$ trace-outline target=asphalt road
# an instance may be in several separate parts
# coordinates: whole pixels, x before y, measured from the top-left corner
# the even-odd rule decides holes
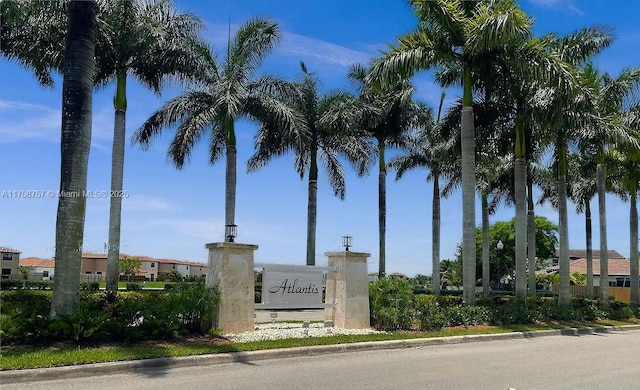
[[[554,336],[515,340],[505,340],[401,349],[332,354],[294,358],[171,369],[151,369],[128,375],[91,376],[85,378],[2,385],[2,390],[23,389],[107,389],[130,390],[151,389],[155,390],[242,389],[268,390],[357,389],[445,389],[502,390],[558,389],[583,390],[640,389],[640,330],[604,334],[577,336]]]

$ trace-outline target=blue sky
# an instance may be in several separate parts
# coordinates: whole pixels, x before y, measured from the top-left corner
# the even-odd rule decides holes
[[[224,52],[229,19],[233,29],[254,15],[276,19],[283,31],[283,41],[259,71],[292,80],[299,74],[299,60],[305,61],[308,69],[318,75],[325,90],[350,87],[345,75],[353,62],[367,63],[397,37],[415,26],[415,20],[404,1],[349,0],[303,1],[280,0],[239,2],[230,0],[215,1],[177,0],[178,9],[195,13],[207,24],[206,36],[217,52]],[[166,152],[173,130],[167,128],[147,152],[135,146],[126,146],[124,188],[130,196],[123,201],[121,253],[207,262],[206,243],[222,241],[224,228],[224,160],[213,167],[207,164],[206,142],[197,147],[187,165],[180,172],[167,163]],[[0,192],[20,190],[59,190],[61,79],[57,78],[56,88],[41,88],[30,73],[11,62],[0,58],[0,74],[4,75],[0,90],[0,143],[2,147]],[[256,173],[246,174],[244,164],[253,151],[253,137],[258,127],[243,120],[237,125],[239,170],[237,196],[238,242],[257,244],[256,261],[301,264],[305,262],[307,184],[294,172],[292,156],[282,157]],[[617,75],[622,68],[640,65],[640,27],[636,23],[640,10],[640,2],[633,0],[521,0],[522,8],[536,19],[535,34],[550,32],[564,33],[592,24],[605,24],[615,28],[617,40],[594,61],[602,70]],[[392,171],[387,182],[387,272],[401,272],[409,275],[431,273],[431,184],[425,183],[426,171],[414,171],[397,182]],[[377,174],[359,179],[346,164],[347,196],[343,202],[333,196],[325,176],[321,172],[318,195],[317,264],[326,264],[325,251],[341,250],[341,235],[353,235],[353,251],[370,252],[369,270],[377,271]],[[53,257],[57,199],[12,199],[0,197],[0,245],[19,249],[24,257]],[[112,96],[114,89],[112,84],[94,95],[92,148],[90,153],[88,190],[109,190],[113,119]],[[159,98],[131,80],[128,86],[127,136],[131,135],[152,112],[181,90],[170,85]],[[87,207],[84,250],[102,253],[107,242],[109,203],[107,199],[88,199]],[[629,206],[614,197],[607,197],[608,248],[629,256]],[[461,236],[461,198],[459,192],[442,201],[442,228],[441,259],[453,258]],[[441,91],[427,73],[416,76],[416,98],[436,107]],[[570,248],[585,248],[584,215],[577,215],[570,205]],[[515,210],[501,207],[490,222],[512,219]],[[557,223],[557,211],[539,206],[535,212]],[[597,215],[594,211],[594,243],[598,243]],[[456,89],[447,92],[449,102],[459,95]],[[595,199],[591,209],[598,210]],[[481,222],[479,205],[477,223]]]

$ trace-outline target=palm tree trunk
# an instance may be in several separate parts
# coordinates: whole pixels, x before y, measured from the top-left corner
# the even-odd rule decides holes
[[[609,303],[609,288],[608,261],[607,237],[606,220],[606,169],[604,164],[600,163],[597,166],[597,187],[599,211],[600,237],[600,305],[606,307]]]
[[[523,124],[517,123],[516,128],[515,153],[514,172],[514,184],[516,213],[515,246],[516,288],[515,295],[518,302],[524,302],[527,294],[526,259],[527,220],[526,185],[527,181],[525,136]]]
[[[589,299],[593,299],[594,294],[593,275],[593,259],[592,236],[592,218],[590,205],[590,201],[585,201],[585,219],[586,241],[587,283],[587,295]]]
[[[490,296],[490,264],[489,231],[489,210],[487,196],[486,194],[482,194],[481,204],[482,202],[482,288],[484,296]]]
[[[232,118],[227,118],[226,123],[226,161],[225,184],[225,226],[231,225],[235,224],[235,212],[236,190],[237,178],[236,153],[236,140],[234,128],[234,123]],[[229,240],[229,237],[225,237],[225,241]]]
[[[440,238],[441,216],[440,200],[439,177],[439,173],[437,169],[432,172],[433,176],[433,191],[432,214],[432,276],[433,290],[434,294],[439,295],[441,292],[440,258]]]
[[[122,197],[117,195],[122,194],[123,182],[123,175],[125,144],[125,132],[126,110],[127,106],[126,97],[126,78],[127,76],[126,71],[118,74],[116,92],[114,99],[115,116],[114,127],[114,136],[112,150],[111,185],[108,246],[106,278],[106,290],[115,292],[118,288],[118,265],[120,250],[121,220],[121,215]]]
[[[526,262],[526,252],[527,226],[526,203],[525,192],[526,194],[526,163],[525,158],[516,158],[514,165],[514,180],[515,192],[516,214],[515,248],[516,286],[516,300],[520,302],[524,302],[527,291]]]
[[[559,259],[559,273],[560,275],[558,304],[561,306],[570,306],[570,273],[568,231],[567,198],[566,177],[566,146],[562,138],[557,147],[559,161],[558,168],[558,201],[559,223],[559,244],[560,248]]]
[[[386,253],[385,249],[386,231],[386,173],[385,150],[385,144],[384,140],[378,140],[379,154],[379,208],[378,212],[379,216],[379,277],[381,278],[385,276],[386,272],[385,265],[386,267]]]
[[[537,247],[535,217],[533,197],[533,181],[530,175],[527,178],[527,197],[528,201],[527,222],[528,245],[527,246],[528,250],[527,253],[529,273],[529,279],[528,292],[530,296],[536,296],[536,265]]]
[[[315,266],[315,258],[317,214],[317,180],[318,176],[317,157],[317,148],[315,144],[311,147],[311,159],[309,172],[308,193],[308,205],[307,228],[307,240],[306,263],[309,266]]]
[[[471,66],[466,61],[463,65],[463,104],[461,122],[461,177],[462,183],[463,217],[463,299],[466,304],[471,305],[475,303],[476,265],[476,244],[475,221],[475,135],[473,111]]]
[[[65,53],[65,60],[63,76],[61,148],[61,174],[56,225],[55,273],[53,294],[50,314],[52,318],[62,315],[71,315],[79,305],[80,270],[85,216],[88,161],[91,139],[93,78],[95,66],[95,50],[96,6],[95,1],[76,1],[68,3],[69,20]]]
[[[638,221],[637,198],[637,180],[631,182],[630,195],[630,290],[630,304],[633,306],[638,306],[639,302],[640,289],[639,276],[638,241]]]

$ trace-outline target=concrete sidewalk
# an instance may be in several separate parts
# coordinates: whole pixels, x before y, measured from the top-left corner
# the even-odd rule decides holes
[[[480,335],[461,336],[421,339],[398,340],[290,348],[191,356],[104,363],[49,368],[0,371],[0,383],[7,384],[102,375],[120,374],[142,372],[152,369],[163,369],[194,366],[204,366],[237,362],[248,363],[268,359],[283,358],[336,353],[418,347],[498,340],[525,339],[539,337],[565,335],[570,336],[576,336],[618,332],[623,331],[640,331],[640,325],[629,325],[620,327],[612,326],[589,328],[573,328],[567,329]]]

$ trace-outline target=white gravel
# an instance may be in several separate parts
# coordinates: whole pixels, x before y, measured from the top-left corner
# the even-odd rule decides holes
[[[386,333],[387,332],[378,331],[371,329],[345,329],[333,327],[325,327],[323,323],[310,323],[308,328],[303,327],[303,323],[276,322],[274,323],[256,323],[254,331],[245,332],[238,334],[223,334],[222,336],[227,338],[235,342],[245,342],[271,340],[294,338],[321,337],[336,335],[356,335]]]

